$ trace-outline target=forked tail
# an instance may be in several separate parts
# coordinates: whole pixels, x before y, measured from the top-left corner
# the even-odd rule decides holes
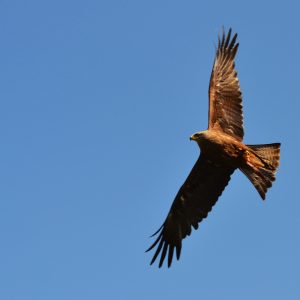
[[[275,178],[276,171],[279,165],[280,153],[280,143],[272,143],[274,144],[247,145],[251,151],[247,152],[246,164],[239,169],[245,174],[255,187],[262,198],[265,199],[265,195],[267,191],[267,189],[271,187],[273,182]]]

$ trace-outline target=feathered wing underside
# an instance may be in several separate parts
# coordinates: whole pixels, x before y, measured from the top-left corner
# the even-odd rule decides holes
[[[152,265],[161,252],[159,267],[161,267],[167,255],[168,258],[168,266],[170,267],[175,249],[177,259],[179,259],[182,245],[182,241],[186,236],[191,234],[192,228],[197,229],[199,224],[208,214],[228,183],[231,175],[234,171],[234,169],[216,165],[205,156],[201,154],[185,182],[180,189],[177,194],[165,221],[158,231],[153,235],[158,234],[157,238],[148,251],[157,246],[156,251],[151,262]]]
[[[238,49],[239,44],[236,43],[237,33],[231,38],[231,28],[226,37],[224,30],[221,39],[219,38],[217,51],[210,80],[209,91],[209,129],[220,130],[236,138],[237,140],[242,141],[244,133],[243,126],[242,97],[239,82],[235,68],[235,64],[234,60]]]

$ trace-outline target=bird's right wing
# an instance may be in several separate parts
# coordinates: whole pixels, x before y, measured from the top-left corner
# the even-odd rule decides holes
[[[165,221],[158,231],[153,235],[158,234],[157,239],[147,251],[149,251],[158,245],[152,260],[151,265],[156,259],[161,252],[159,267],[161,267],[168,252],[168,266],[171,266],[174,250],[175,248],[177,259],[179,259],[182,245],[182,241],[186,236],[191,234],[192,226],[196,229],[198,228],[198,223],[202,221],[207,215],[214,205],[228,183],[231,175],[235,169],[220,166],[213,163],[202,152],[185,182],[180,189],[172,205],[169,213]]]

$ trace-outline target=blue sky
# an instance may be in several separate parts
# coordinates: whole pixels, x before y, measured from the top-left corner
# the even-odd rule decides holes
[[[210,1],[83,1],[4,1],[0,2],[0,135],[1,139],[0,154],[0,298],[12,300],[93,299],[300,299],[299,173],[299,98],[300,38],[299,4],[295,1]],[[152,254],[143,252],[153,242],[149,237],[162,223],[178,190],[198,157],[198,147],[188,139],[195,131],[207,129],[207,90],[218,33],[223,25],[239,33],[240,46],[236,64],[243,93],[246,143],[282,142],[281,164],[276,181],[264,203],[244,175],[237,171],[209,216],[189,238],[184,240],[181,261],[175,261],[170,269],[149,265]]]

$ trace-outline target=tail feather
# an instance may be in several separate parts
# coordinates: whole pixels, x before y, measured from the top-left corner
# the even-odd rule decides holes
[[[275,179],[276,171],[279,165],[280,153],[280,143],[276,143],[272,144],[252,145],[246,145],[250,148],[251,153],[255,158],[260,160],[260,164],[256,167],[251,164],[251,156],[250,154],[249,165],[247,163],[240,168],[243,173],[245,174],[255,187],[259,193],[263,200],[267,191],[272,185],[272,183]]]
[[[249,148],[253,150],[255,154],[259,156],[263,161],[271,166],[276,169],[279,165],[280,153],[280,143],[272,143],[274,144],[269,144],[251,145],[247,145]]]

